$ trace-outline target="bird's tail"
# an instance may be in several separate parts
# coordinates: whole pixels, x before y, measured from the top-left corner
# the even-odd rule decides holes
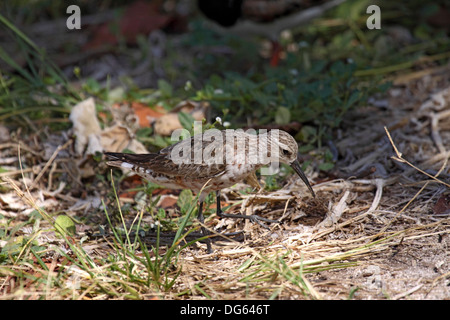
[[[155,156],[154,154],[131,154],[125,153],[105,152],[104,155],[106,156],[108,165],[114,167],[119,167],[131,169],[144,163],[148,163],[152,161]]]

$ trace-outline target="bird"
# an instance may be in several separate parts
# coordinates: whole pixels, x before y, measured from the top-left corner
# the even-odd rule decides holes
[[[301,167],[298,156],[298,144],[290,134],[282,130],[275,129],[269,130],[260,130],[258,136],[251,131],[240,129],[236,130],[230,129],[222,130],[210,129],[164,148],[157,153],[137,154],[109,152],[104,153],[107,159],[107,166],[129,169],[147,180],[170,189],[190,189],[199,195],[198,200],[199,204],[197,217],[200,222],[202,233],[206,238],[207,252],[212,253],[211,241],[208,237],[209,233],[203,226],[204,219],[202,211],[205,198],[211,191],[216,193],[217,204],[216,215],[222,218],[249,219],[260,224],[264,221],[270,223],[279,222],[255,215],[227,214],[222,212],[220,205],[220,190],[229,187],[244,179],[259,169],[270,164],[284,163],[290,165],[306,185],[313,197],[315,197],[314,191]]]
[[[277,66],[281,49],[278,39],[282,31],[305,25],[314,19],[320,16],[326,11],[346,1],[347,0],[217,0],[213,1],[209,0],[198,0],[198,7],[203,14],[209,19],[217,23],[219,31],[233,33],[239,35],[262,36],[268,39],[272,42],[272,51],[271,66]]]

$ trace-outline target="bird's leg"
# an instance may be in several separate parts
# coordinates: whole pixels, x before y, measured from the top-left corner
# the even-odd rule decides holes
[[[220,190],[216,191],[217,204],[217,208],[216,215],[222,218],[244,219],[249,219],[250,221],[258,223],[258,224],[267,229],[269,229],[269,227],[263,224],[261,221],[264,221],[270,223],[282,223],[279,221],[273,220],[257,216],[258,215],[249,215],[231,214],[227,214],[222,212],[220,205]]]
[[[200,201],[199,205],[198,214],[197,218],[201,224],[201,230],[204,237],[205,235],[206,239],[207,251],[208,253],[212,253],[213,252],[211,244],[211,239],[207,236],[209,236],[209,232],[207,230],[203,225],[204,221],[204,217],[202,212],[203,206],[203,201]]]
[[[216,191],[216,199],[217,203],[216,208],[216,214],[220,217],[222,217],[223,214],[221,209],[220,194],[220,190]]]

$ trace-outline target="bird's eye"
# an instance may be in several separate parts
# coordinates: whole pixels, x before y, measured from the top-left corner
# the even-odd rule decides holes
[[[285,149],[282,150],[283,155],[288,156],[290,155],[290,151]]]

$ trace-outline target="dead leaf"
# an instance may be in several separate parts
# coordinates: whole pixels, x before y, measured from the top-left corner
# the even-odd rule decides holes
[[[162,208],[165,209],[174,208],[176,205],[178,198],[174,196],[170,195],[164,195],[166,196],[162,196],[160,200],[157,205],[157,206]]]
[[[23,210],[29,207],[27,206],[26,206],[18,195],[14,193],[7,193],[5,194],[0,194],[0,204],[2,204],[6,207],[12,210]]]
[[[75,146],[75,150],[78,155],[84,154],[89,155],[106,150],[112,152],[122,152],[125,148],[137,153],[148,153],[144,145],[135,139],[133,133],[126,127],[118,125],[101,130],[97,117],[95,107],[95,103],[93,98],[89,98],[74,106],[71,113],[70,118],[73,124],[73,130],[76,137]]]
[[[156,120],[154,126],[155,133],[162,136],[170,136],[173,131],[182,127],[178,119],[178,114],[174,113],[169,113],[165,115]]]
[[[73,124],[73,131],[76,137],[75,146],[75,150],[78,155],[82,155],[86,147],[88,148],[87,154],[95,154],[96,151],[102,151],[99,141],[99,135],[101,131],[100,125],[96,117],[95,104],[94,99],[91,97],[79,103],[73,107],[69,118]]]
[[[190,114],[196,121],[200,121],[204,118],[206,118],[206,111],[208,104],[203,103],[199,103],[187,100],[180,103],[169,113],[166,114],[157,119],[156,120],[154,126],[155,133],[164,136],[170,136],[174,130],[183,128],[178,118],[178,112],[182,112]]]
[[[166,113],[163,107],[159,106],[151,107],[141,103],[137,102],[132,102],[131,107],[138,118],[140,127],[150,127],[153,122],[157,119],[161,117]]]
[[[100,138],[101,144],[104,150],[111,152],[121,152],[125,149],[128,149],[136,153],[148,153],[147,149],[146,149],[142,143],[133,138],[133,135],[128,128],[120,125],[115,125],[115,126],[107,128],[100,133]]]

